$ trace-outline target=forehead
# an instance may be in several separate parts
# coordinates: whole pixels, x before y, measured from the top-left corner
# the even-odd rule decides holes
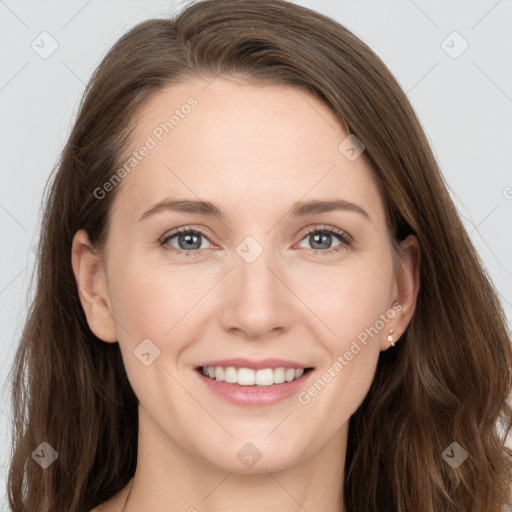
[[[382,213],[381,199],[371,170],[362,156],[352,161],[346,158],[338,146],[349,136],[327,105],[301,89],[285,85],[255,85],[218,77],[210,82],[198,78],[167,87],[155,93],[136,117],[133,150],[139,152],[139,158],[122,183],[124,199],[136,209],[169,194],[195,196],[225,203],[244,204],[248,208],[261,208],[263,199],[269,204],[285,204],[312,197],[335,196],[365,203],[377,216]],[[143,146],[151,148],[140,158]]]

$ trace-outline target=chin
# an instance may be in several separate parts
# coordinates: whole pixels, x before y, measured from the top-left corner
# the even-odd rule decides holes
[[[229,445],[222,448],[215,455],[210,444],[208,453],[203,455],[211,464],[225,471],[240,474],[261,474],[283,470],[298,464],[305,454],[305,447],[301,443],[293,444],[288,435],[285,440],[278,437],[274,441],[269,438],[254,436],[242,440],[238,437],[229,441]]]

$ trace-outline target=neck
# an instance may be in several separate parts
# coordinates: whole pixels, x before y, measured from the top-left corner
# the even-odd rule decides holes
[[[265,466],[263,457],[250,472],[241,473],[227,468],[219,468],[203,458],[193,455],[174,442],[139,409],[139,435],[137,467],[131,486],[124,511],[149,510],[156,512],[204,512],[221,512],[239,505],[246,512],[259,512],[263,510],[279,510],[283,512],[295,512],[298,506],[303,510],[321,510],[327,512],[344,512],[342,496],[348,422],[337,431],[320,450],[307,458],[297,457],[294,463],[275,470]]]

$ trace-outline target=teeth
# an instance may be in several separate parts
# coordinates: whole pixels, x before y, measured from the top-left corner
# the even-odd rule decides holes
[[[225,379],[225,372],[223,368],[221,367],[216,367],[215,370],[215,379],[218,381],[224,381]]]
[[[227,367],[225,370],[225,381],[228,383],[237,383],[238,377],[238,372],[236,368],[232,367]]]
[[[286,382],[290,382],[299,378],[303,375],[305,369],[301,368],[296,369],[280,367],[276,368],[270,368],[255,370],[243,367],[239,368],[231,367],[202,367],[202,371],[203,375],[215,380],[234,384],[238,384],[242,386],[269,386],[275,384],[280,384]]]
[[[255,371],[251,369],[243,368],[239,368],[238,371],[238,384],[247,386],[256,384],[255,383]]]
[[[281,367],[280,368],[276,368],[273,373],[274,375],[274,383],[278,384],[280,383],[284,383],[285,381],[285,369]]]
[[[270,369],[260,369],[255,372],[255,384],[263,386],[268,386],[274,384],[274,370],[269,368]]]
[[[286,382],[291,382],[295,377],[295,370],[290,368],[287,368],[285,372],[285,378]]]

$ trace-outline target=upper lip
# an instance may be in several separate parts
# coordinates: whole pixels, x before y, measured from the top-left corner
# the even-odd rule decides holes
[[[257,359],[237,358],[230,358],[232,359],[217,360],[205,362],[198,366],[197,368],[206,367],[225,367],[247,368],[256,370],[260,369],[284,367],[285,368],[305,369],[311,367],[295,361],[287,360],[276,358],[270,358],[255,360]]]

